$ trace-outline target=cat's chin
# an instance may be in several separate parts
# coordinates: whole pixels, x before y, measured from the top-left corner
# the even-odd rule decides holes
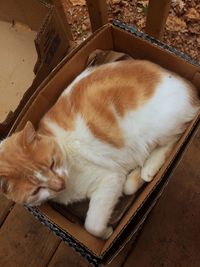
[[[26,203],[25,205],[32,207],[38,207],[45,203],[49,201],[51,199],[48,199],[44,200],[40,201],[42,200],[39,201],[39,200],[32,203]]]
[[[47,202],[45,201],[43,202],[38,202],[26,204],[26,206],[33,207],[38,207],[44,203],[45,202]]]

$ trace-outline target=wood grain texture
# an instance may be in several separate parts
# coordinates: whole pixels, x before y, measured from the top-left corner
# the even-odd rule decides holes
[[[161,0],[157,1],[153,0],[149,0],[148,10],[146,26],[146,33],[158,39],[161,39],[164,31],[164,29],[169,12],[171,1],[172,0]]]
[[[63,241],[59,246],[48,265],[48,267],[89,267],[91,266],[87,261],[71,248],[66,244]],[[105,265],[107,267],[121,267],[126,260],[126,258],[132,246],[133,240],[130,240],[127,244],[119,253],[110,263]]]
[[[67,20],[66,12],[65,11],[63,5],[63,1],[61,0],[53,0],[53,3],[58,16],[58,20],[59,18],[62,26],[63,26],[63,30],[64,29],[69,40],[71,41],[73,40],[73,36],[72,35],[70,26]]]
[[[0,230],[0,266],[5,267],[44,267],[48,263],[54,252],[57,248],[61,241],[49,230],[45,227],[38,221],[27,211],[22,206],[16,205],[8,216],[5,221]]]
[[[134,242],[135,242],[135,238],[133,236],[133,238],[128,241],[128,242],[122,249],[114,258],[111,262],[104,266],[109,267],[120,267],[124,266],[125,263],[127,258],[128,258],[129,254],[130,253]]]
[[[106,0],[86,0],[87,5],[90,19],[92,30],[93,32],[108,22],[107,7]]]
[[[4,221],[12,208],[14,204],[12,201],[8,200],[2,195],[0,195],[0,227]]]
[[[90,266],[84,258],[83,258],[76,252],[66,244],[63,241],[59,246],[48,266],[49,267],[88,267]]]
[[[200,247],[200,237],[199,230],[200,214],[199,210],[200,196],[200,129],[199,129],[178,166],[172,175],[169,183],[161,198],[149,216],[144,227],[127,260],[124,267],[140,266],[145,267],[153,266],[156,267],[164,266],[162,267],[178,267],[176,266],[186,267],[190,266],[195,267],[199,267],[200,257],[199,249]]]

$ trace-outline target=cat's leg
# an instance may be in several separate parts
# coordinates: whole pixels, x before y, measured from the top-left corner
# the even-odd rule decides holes
[[[148,182],[152,181],[152,180],[157,173],[160,169],[164,163],[169,154],[173,148],[175,143],[178,140],[176,139],[165,145],[161,146],[158,147],[154,149],[144,164],[144,165],[141,170],[141,177],[144,181]]]
[[[138,167],[132,171],[128,175],[124,185],[123,191],[125,195],[131,195],[137,192],[139,189],[145,182],[142,178],[141,180],[141,169],[142,168]]]
[[[125,180],[125,176],[120,177],[116,175],[111,174],[104,178],[98,188],[94,191],[90,197],[89,209],[88,210],[85,222],[85,227],[87,231],[94,235],[103,239],[107,239],[113,232],[112,227],[108,227],[108,223],[114,208],[119,198],[122,194],[123,185]]]

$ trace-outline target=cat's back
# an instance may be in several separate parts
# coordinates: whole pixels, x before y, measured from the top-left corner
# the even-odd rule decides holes
[[[160,82],[163,70],[157,65],[145,60],[125,60],[127,61],[122,61],[110,63],[95,67],[88,68],[79,75],[63,92],[54,106],[48,112],[45,117],[55,121],[63,126],[66,124],[64,128],[71,129],[74,125],[74,120],[77,114],[81,114],[86,120],[89,125],[92,119],[91,116],[97,119],[101,117],[104,120],[108,120],[110,124],[114,119],[113,111],[122,118],[127,111],[135,109],[147,100],[155,93],[156,87]],[[64,116],[65,122],[61,121]]]
[[[107,64],[89,69],[87,69],[77,77],[67,89],[63,93],[55,105],[48,113],[46,117],[57,124],[63,129],[76,132],[77,127],[82,129],[79,135],[86,139],[91,134],[99,140],[117,147],[124,147],[124,133],[135,133],[149,131],[155,132],[152,128],[161,126],[163,132],[165,127],[163,123],[170,125],[169,129],[173,128],[177,122],[177,118],[182,122],[182,116],[186,116],[186,122],[191,117],[194,112],[192,109],[193,103],[196,98],[192,85],[173,73],[170,72],[151,62],[143,60],[126,60]],[[127,134],[126,139],[130,136]]]

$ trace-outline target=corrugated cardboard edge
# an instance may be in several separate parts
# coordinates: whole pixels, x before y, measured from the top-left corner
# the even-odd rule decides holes
[[[60,238],[66,243],[83,257],[86,258],[87,261],[94,266],[99,266],[99,259],[97,256],[95,257],[94,253],[89,250],[84,245],[77,241],[67,233],[48,218],[39,212],[37,208],[26,206],[25,206],[30,213],[38,220],[44,225],[48,227],[51,231],[53,231],[55,235],[56,235]]]

